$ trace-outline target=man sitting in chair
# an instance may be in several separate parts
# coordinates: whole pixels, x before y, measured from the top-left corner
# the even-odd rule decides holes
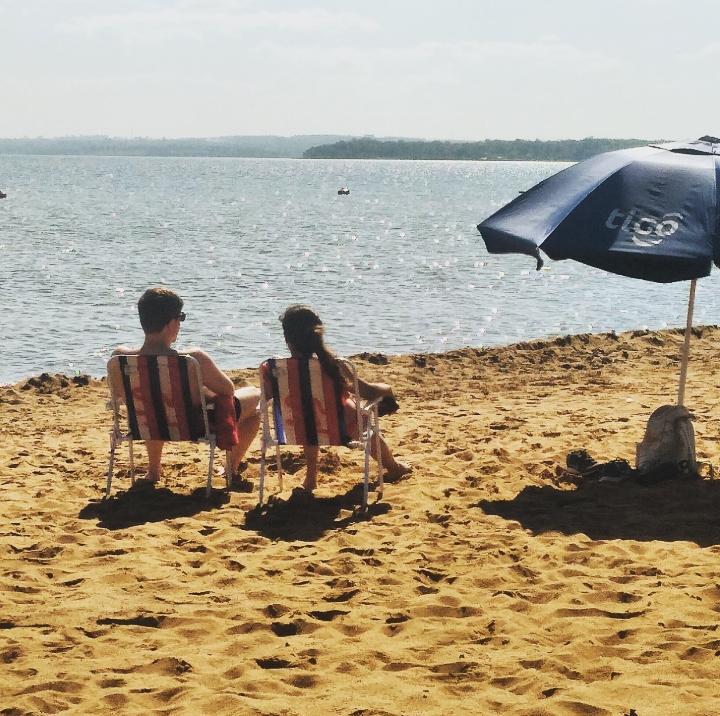
[[[178,355],[172,345],[177,339],[181,325],[187,315],[182,311],[183,301],[175,292],[165,288],[150,288],[145,291],[138,302],[140,322],[145,335],[143,345],[138,348],[123,346],[116,348],[112,355]],[[183,351],[197,360],[200,366],[206,397],[211,400],[215,396],[234,396],[234,401],[239,441],[231,450],[230,460],[231,479],[235,476],[242,458],[257,433],[260,420],[257,407],[260,395],[260,390],[250,385],[236,390],[231,380],[203,350],[191,348]],[[164,442],[160,440],[147,440],[146,445],[148,456],[148,470],[143,479],[153,483],[158,482],[161,476],[161,459]],[[121,380],[121,375],[110,375],[113,385],[118,385]]]

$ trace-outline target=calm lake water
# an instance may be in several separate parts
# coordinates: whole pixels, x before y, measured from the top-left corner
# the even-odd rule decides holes
[[[137,344],[142,340],[136,312],[136,300],[147,286],[166,284],[184,296],[187,315],[177,347],[200,345],[224,368],[253,366],[284,349],[278,316],[290,302],[310,302],[324,319],[328,341],[341,355],[369,350],[391,353],[438,351],[465,346],[495,345],[557,334],[684,325],[688,284],[660,285],[618,277],[571,262],[550,262],[538,273],[530,257],[489,255],[474,226],[521,190],[566,166],[558,163],[446,162],[0,156],[0,187],[9,197],[0,201],[1,383],[45,371],[102,375],[108,355],[117,343]],[[696,323],[718,323],[720,307],[717,273],[698,285]],[[336,195],[342,185],[351,188],[350,196]]]

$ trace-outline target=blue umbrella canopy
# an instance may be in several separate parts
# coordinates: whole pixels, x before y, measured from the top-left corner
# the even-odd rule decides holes
[[[709,274],[713,262],[720,264],[720,139],[706,136],[694,141],[662,144],[604,153],[566,168],[523,193],[477,226],[490,253],[524,253],[535,257],[541,267],[540,249],[552,259],[571,259],[618,274],[658,282],[669,282],[699,278]]]
[[[683,405],[684,399],[696,279],[709,275],[713,262],[720,267],[720,139],[706,135],[697,140],[662,144],[604,153],[574,165],[544,180],[519,196],[477,226],[490,253],[523,253],[536,257],[538,269],[542,266],[541,250],[552,259],[572,259],[613,273],[662,283],[691,280],[685,336],[681,361],[678,404]]]

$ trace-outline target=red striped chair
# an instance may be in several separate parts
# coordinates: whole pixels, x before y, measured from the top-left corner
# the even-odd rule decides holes
[[[367,506],[369,486],[369,465],[371,441],[377,439],[377,454],[380,459],[378,400],[365,404],[359,396],[357,375],[353,366],[347,363],[352,375],[353,395],[345,396],[335,382],[323,369],[317,358],[273,358],[262,363],[260,369],[262,434],[259,485],[259,503],[263,504],[267,449],[275,445],[279,485],[282,491],[282,467],[280,457],[280,445],[342,446],[363,449],[365,454],[363,492],[363,509]],[[351,439],[345,423],[345,402],[349,396],[354,401],[359,435],[358,439]],[[378,494],[382,495],[383,483],[382,462],[378,458]]]
[[[133,440],[188,441],[209,444],[209,457],[206,494],[210,496],[214,456],[217,440],[215,432],[211,430],[207,410],[213,406],[207,404],[202,388],[202,378],[199,363],[189,355],[154,356],[150,355],[116,355],[108,363],[108,382],[111,396],[110,405],[113,411],[113,428],[110,435],[110,453],[105,496],[110,495],[116,447],[124,441],[128,442],[131,479],[134,485]],[[123,411],[126,415],[127,430],[121,429]],[[229,488],[229,471],[226,469],[226,479]]]

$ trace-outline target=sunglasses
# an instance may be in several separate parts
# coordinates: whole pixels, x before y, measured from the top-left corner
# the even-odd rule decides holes
[[[186,318],[186,313],[184,312],[180,312],[178,316],[175,318],[180,322],[184,322]]]

